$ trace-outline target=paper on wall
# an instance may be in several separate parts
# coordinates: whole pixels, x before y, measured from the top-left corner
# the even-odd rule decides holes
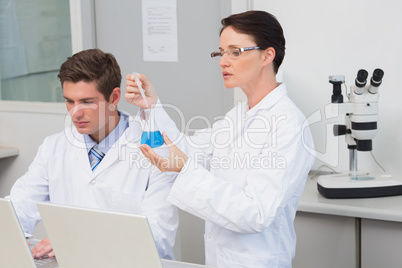
[[[142,0],[142,20],[143,42],[143,57],[144,61],[174,62],[178,62],[178,45],[177,22],[177,0]]]

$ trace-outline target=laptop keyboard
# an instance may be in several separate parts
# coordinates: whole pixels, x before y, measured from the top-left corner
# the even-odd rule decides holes
[[[42,257],[44,258],[34,259],[34,260],[37,267],[40,267],[47,264],[55,261],[55,257]]]
[[[50,258],[45,255],[46,256],[44,256],[40,258],[35,258],[34,260],[36,267],[44,268],[51,267],[57,267],[56,257],[50,257]],[[36,245],[37,245],[40,240],[32,238],[27,240],[30,242],[30,249],[31,249]],[[53,264],[50,264],[51,263]]]

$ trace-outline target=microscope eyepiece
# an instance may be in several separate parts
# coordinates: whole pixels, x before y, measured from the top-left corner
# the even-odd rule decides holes
[[[375,87],[379,87],[381,85],[383,76],[384,76],[384,74],[383,70],[379,69],[375,69],[373,73],[373,75],[371,79],[371,85]]]
[[[358,71],[357,76],[355,81],[355,85],[360,88],[365,86],[367,81],[368,73],[366,70],[362,69]]]
[[[362,69],[360,69],[357,74],[357,76],[355,80],[355,86],[353,90],[355,94],[359,95],[363,94],[365,85],[366,85],[368,74],[368,73],[366,70]]]
[[[382,77],[383,79],[384,74],[383,70],[379,69],[375,69],[372,76],[370,81],[370,85],[368,89],[368,91],[372,94],[376,94],[378,93],[378,89],[382,82]]]

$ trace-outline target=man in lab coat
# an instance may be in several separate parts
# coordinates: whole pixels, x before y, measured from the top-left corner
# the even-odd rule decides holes
[[[141,124],[125,112],[116,108],[121,96],[121,71],[115,57],[98,49],[90,49],[75,54],[62,64],[59,75],[67,108],[74,126],[56,134],[46,137],[28,171],[16,181],[8,198],[12,200],[23,229],[30,235],[41,218],[35,202],[48,202],[67,205],[145,215],[148,218],[160,257],[170,259],[174,259],[173,248],[178,222],[177,209],[166,200],[174,179],[173,174],[163,173],[153,167],[144,157],[137,146],[142,133]],[[54,256],[49,239],[45,239],[32,249],[33,257],[40,257],[45,255]],[[160,153],[165,153],[160,149]]]

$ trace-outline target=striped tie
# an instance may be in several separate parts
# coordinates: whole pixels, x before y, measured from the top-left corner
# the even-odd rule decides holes
[[[94,145],[91,149],[89,153],[90,153],[91,163],[91,168],[93,172],[95,169],[99,164],[103,158],[105,154],[99,149],[97,145]]]

